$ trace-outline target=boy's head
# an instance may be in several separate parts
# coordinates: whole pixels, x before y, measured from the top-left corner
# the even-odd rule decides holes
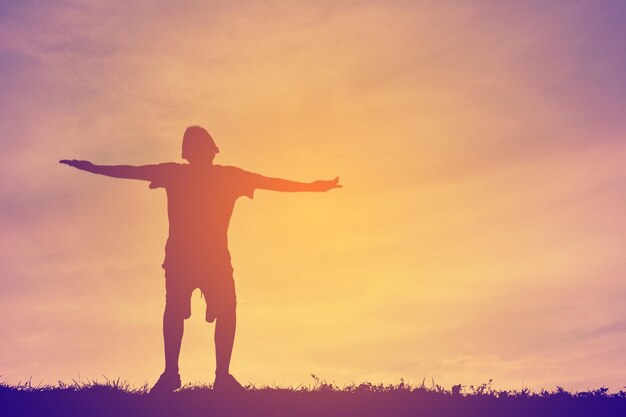
[[[197,162],[200,163],[212,162],[215,156],[219,151],[211,135],[203,128],[199,126],[191,126],[186,129],[183,137],[182,148],[182,158],[191,163]]]

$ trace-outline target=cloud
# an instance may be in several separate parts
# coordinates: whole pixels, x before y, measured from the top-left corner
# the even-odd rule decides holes
[[[55,381],[80,365],[94,373],[128,364],[128,380],[143,381],[151,366],[160,367],[159,317],[162,299],[161,261],[166,230],[165,194],[149,191],[143,183],[117,181],[74,171],[55,162],[63,158],[84,158],[107,164],[139,164],[179,159],[181,132],[190,124],[206,125],[221,146],[220,163],[239,165],[256,172],[307,181],[341,174],[345,189],[320,196],[259,193],[253,202],[240,202],[229,233],[242,307],[240,362],[254,381],[269,381],[251,341],[264,341],[268,359],[294,365],[281,374],[288,384],[321,369],[347,380],[431,374],[440,383],[477,383],[492,378],[511,388],[528,381],[583,387],[604,371],[606,386],[622,384],[610,370],[623,344],[621,291],[624,159],[624,40],[621,3],[421,3],[401,1],[217,3],[71,2],[58,3],[3,3],[0,21],[0,200],[2,311],[22,317],[2,329],[15,335],[0,354],[9,379],[23,379],[39,369],[38,377]],[[94,331],[107,340],[122,337],[150,357],[135,369],[116,347],[96,349]],[[207,360],[205,346],[191,343],[183,370],[202,380]],[[63,339],[80,340],[88,341],[63,356]],[[40,369],[52,346],[59,363]],[[199,327],[188,336],[205,343],[206,332]]]

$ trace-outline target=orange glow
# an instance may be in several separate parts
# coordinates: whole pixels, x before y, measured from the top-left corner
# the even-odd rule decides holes
[[[188,125],[206,126],[221,150],[214,161],[270,176],[304,181],[341,176],[344,189],[324,195],[256,192],[254,200],[239,199],[230,224],[229,243],[237,288],[238,326],[232,368],[242,383],[295,385],[308,382],[311,373],[340,384],[356,381],[388,382],[434,380],[441,385],[478,384],[492,378],[496,387],[585,389],[602,385],[617,388],[624,386],[624,264],[626,149],[624,139],[622,68],[610,58],[623,55],[615,38],[601,38],[601,28],[608,27],[588,6],[537,8],[513,2],[508,10],[464,3],[352,2],[329,7],[312,2],[207,5],[201,1],[177,10],[169,3],[151,8],[102,1],[95,6],[15,6],[10,19],[0,23],[6,74],[2,86],[0,183],[2,187],[0,315],[6,340],[0,347],[0,372],[9,381],[53,382],[81,378],[119,377],[136,384],[155,380],[162,368],[161,314],[164,302],[163,249],[167,235],[166,198],[163,190],[149,190],[146,184],[78,174],[56,164],[57,159],[74,158],[110,165],[179,162],[181,134]],[[214,367],[213,328],[204,322],[203,302],[195,292],[181,352],[181,374],[185,382],[211,382]]]

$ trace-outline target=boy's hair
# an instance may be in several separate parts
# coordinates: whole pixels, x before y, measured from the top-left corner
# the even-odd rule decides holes
[[[206,152],[212,152],[219,153],[219,150],[210,134],[203,128],[199,126],[189,126],[186,130],[183,136],[182,149],[182,158],[187,159],[188,153],[200,150],[206,150]]]

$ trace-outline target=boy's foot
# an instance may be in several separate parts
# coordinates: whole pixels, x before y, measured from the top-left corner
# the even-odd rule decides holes
[[[150,391],[150,394],[161,394],[170,393],[181,387],[181,381],[179,373],[166,373],[164,372],[156,383]]]
[[[213,389],[217,391],[233,393],[244,392],[245,388],[230,374],[217,374],[213,385]]]

